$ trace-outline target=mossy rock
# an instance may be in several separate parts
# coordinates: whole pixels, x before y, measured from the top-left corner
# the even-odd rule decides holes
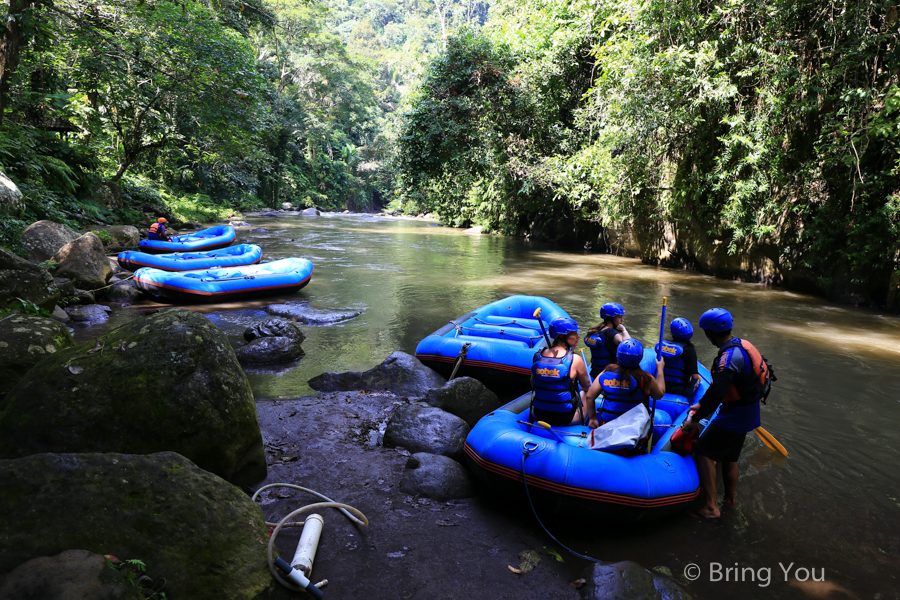
[[[81,345],[57,351],[36,365],[0,402],[0,458],[15,458],[43,452],[119,452],[145,454],[169,450],[182,454],[201,467],[241,486],[266,478],[265,456],[251,388],[225,335],[203,316],[183,309],[170,309],[131,321],[96,340],[99,346]]]
[[[98,554],[111,554],[122,560],[140,559],[154,578],[166,578],[165,592],[170,600],[252,599],[270,593],[274,583],[266,565],[267,530],[261,510],[245,493],[218,477],[203,470],[175,452],[146,455],[108,454],[41,454],[13,460],[0,460],[0,562],[0,572],[9,572],[30,559],[54,555],[69,549],[82,549]]]
[[[53,318],[21,314],[13,314],[4,318],[0,318],[0,397],[7,393],[19,381],[42,359],[74,344],[72,337],[67,327]]]
[[[17,299],[23,299],[30,302],[47,311],[52,311],[60,298],[60,293],[55,284],[53,276],[44,268],[19,257],[0,246],[0,310],[16,303]]]

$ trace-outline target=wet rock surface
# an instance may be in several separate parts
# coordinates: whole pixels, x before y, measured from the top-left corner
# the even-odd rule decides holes
[[[568,583],[579,577],[585,563],[566,556],[563,563],[554,559],[546,548],[552,548],[524,504],[496,503],[486,496],[444,501],[406,494],[400,488],[410,453],[400,448],[390,449],[377,444],[378,433],[394,409],[408,404],[404,398],[386,391],[327,393],[314,398],[258,400],[257,406],[270,466],[268,478],[259,484],[283,482],[307,487],[360,510],[369,518],[369,528],[357,527],[335,509],[321,509],[325,524],[312,572],[314,581],[329,579],[324,596],[332,600],[369,600],[471,598],[522,600],[577,600],[578,591]],[[304,505],[319,501],[311,495],[288,489],[274,489],[261,493],[260,504],[268,520],[276,520]],[[301,531],[283,529],[275,542],[281,553],[292,556]],[[533,551],[543,559],[528,574],[515,574],[508,567],[520,567],[520,554]]]
[[[305,354],[300,344],[305,340],[305,336],[296,324],[279,319],[270,319],[245,330],[244,338],[250,342],[245,346],[240,347],[235,351],[239,362],[243,365],[265,365],[285,363],[297,360]]]
[[[414,453],[407,462],[406,467],[400,483],[400,490],[411,495],[418,495],[441,501],[456,499],[469,498],[475,494],[475,486],[474,481],[467,471],[461,464],[446,456],[423,453]]]
[[[43,454],[12,460],[0,460],[0,540],[0,572],[9,572],[28,560],[73,549],[113,555],[123,560],[142,560],[153,577],[166,579],[165,591],[169,598],[189,598],[195,600],[230,598],[251,600],[274,587],[266,563],[267,531],[261,511],[244,492],[172,451],[149,455],[99,454]],[[55,573],[44,572],[45,578],[52,579]]]
[[[0,399],[12,389],[40,360],[60,350],[75,345],[67,328],[55,319],[38,316],[19,314],[14,314],[0,319]]]
[[[123,600],[129,597],[134,598],[137,590],[128,580],[126,573],[118,572],[104,556],[84,550],[68,550],[55,556],[34,558],[20,565],[0,581],[0,598],[7,600]]]
[[[462,459],[465,440],[471,428],[461,418],[439,409],[423,403],[415,403],[398,408],[391,417],[384,433],[384,445],[389,447],[396,446],[402,447],[413,453],[423,452],[442,455],[458,459]]]
[[[251,484],[265,477],[265,458],[250,385],[224,334],[202,315],[180,309],[168,309],[128,322],[96,340],[95,346],[83,345],[66,348],[44,358],[0,403],[0,458],[15,458],[43,452],[110,452],[151,453],[169,450],[179,452],[201,467],[239,485]]]
[[[585,584],[580,590],[583,600],[690,600],[691,596],[671,580],[651,572],[632,561],[622,561],[617,563],[595,564],[587,568],[584,573]]]
[[[462,418],[470,427],[474,426],[480,418],[503,404],[499,397],[491,391],[478,380],[467,377],[460,377],[447,382],[442,388],[429,390],[423,400],[430,405],[436,407]]]
[[[413,356],[399,351],[394,351],[383,363],[365,372],[349,372],[341,373],[327,372],[309,380],[310,387],[319,392],[383,389],[388,389],[397,394],[412,397],[422,397],[431,389],[441,387],[446,381],[442,376],[424,365]]]
[[[130,303],[134,303],[141,299],[144,295],[143,291],[137,288],[132,279],[128,279],[115,281],[111,286],[103,290],[101,294],[104,300],[111,302]]]
[[[0,247],[0,308],[8,307],[19,299],[23,299],[49,311],[53,310],[59,299],[60,295],[53,278],[47,270],[15,255],[4,248]]]
[[[77,287],[82,289],[93,290],[103,287],[112,275],[112,271],[102,243],[96,234],[89,232],[66,244],[53,255],[52,260],[60,264],[55,273],[56,276],[71,278]]]
[[[64,310],[72,321],[78,323],[94,323],[103,322],[108,320],[111,309],[107,306],[95,304],[89,304],[85,305],[77,305],[67,306]]]
[[[309,308],[308,303],[286,303],[270,305],[266,307],[266,312],[271,315],[289,319],[299,323],[315,326],[329,325],[345,321],[353,318],[362,314],[362,311],[355,310],[351,311],[329,311]]]
[[[14,182],[0,172],[0,214],[6,214],[18,217],[24,213],[25,205],[22,193]]]

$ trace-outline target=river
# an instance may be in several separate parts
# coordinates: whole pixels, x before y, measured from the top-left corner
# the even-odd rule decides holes
[[[662,296],[668,296],[667,320],[684,315],[696,326],[700,313],[713,306],[724,306],[735,316],[735,334],[753,342],[772,362],[779,379],[763,412],[763,425],[789,450],[789,459],[780,458],[754,440],[745,450],[738,491],[739,511],[728,513],[720,525],[710,525],[686,516],[632,531],[562,538],[579,551],[607,560],[632,560],[675,576],[696,598],[803,598],[898,598],[900,557],[900,434],[900,319],[874,311],[833,304],[819,298],[696,274],[641,265],[636,259],[568,251],[510,238],[468,234],[428,222],[355,215],[325,215],[317,217],[249,218],[251,226],[269,231],[239,231],[239,236],[264,248],[264,260],[295,256],[311,259],[316,267],[311,283],[297,294],[281,299],[202,309],[237,343],[245,326],[267,316],[262,307],[276,301],[308,301],[313,309],[362,309],[363,315],[334,326],[304,328],[306,356],[292,369],[248,373],[257,400],[313,395],[306,381],[324,371],[367,370],[397,349],[413,354],[418,341],[450,320],[486,303],[513,294],[537,294],[555,301],[585,328],[598,322],[600,305],[611,300],[625,305],[629,332],[646,343],[657,340]],[[716,352],[700,332],[693,337],[701,361],[708,366]],[[689,583],[683,574],[690,564],[699,566],[699,577]],[[93,330],[76,332],[79,339],[97,333]]]

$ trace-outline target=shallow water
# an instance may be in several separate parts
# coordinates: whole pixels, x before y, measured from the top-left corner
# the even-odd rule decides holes
[[[364,311],[360,317],[328,327],[304,327],[306,355],[296,366],[248,373],[257,399],[314,395],[305,381],[324,371],[366,370],[397,349],[413,354],[418,341],[450,320],[494,300],[513,294],[541,294],[565,308],[583,327],[597,323],[600,305],[610,300],[622,303],[628,312],[625,323],[632,335],[647,343],[657,340],[661,297],[669,296],[667,320],[683,315],[695,324],[702,311],[715,305],[729,308],[736,320],[735,333],[752,341],[772,362],[779,378],[763,416],[763,424],[791,453],[786,461],[752,440],[742,460],[738,511],[730,511],[717,527],[684,516],[635,531],[562,537],[577,550],[607,560],[629,559],[670,573],[698,598],[715,598],[727,593],[735,598],[899,598],[900,476],[897,426],[900,419],[900,319],[871,310],[835,305],[815,297],[643,265],[629,258],[568,252],[514,239],[467,234],[425,222],[350,215],[316,217],[247,218],[254,228],[267,228],[269,232],[238,231],[239,238],[263,246],[265,261],[294,255],[311,259],[316,267],[310,285],[292,296],[201,309],[238,344],[244,327],[267,317],[263,307],[274,302],[303,301],[315,309]],[[701,334],[694,337],[701,360],[708,365],[716,353]],[[793,563],[788,575],[803,579],[809,569],[819,582],[786,581],[784,568]],[[687,582],[683,574],[690,563],[701,567],[697,581]],[[104,326],[77,331],[80,340],[97,334]],[[583,563],[567,557],[574,574]],[[110,325],[130,316],[114,312]]]

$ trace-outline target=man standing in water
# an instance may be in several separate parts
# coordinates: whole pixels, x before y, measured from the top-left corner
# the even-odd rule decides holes
[[[721,463],[725,491],[724,506],[733,509],[736,505],[736,489],[738,478],[738,459],[747,433],[760,426],[760,402],[769,378],[768,368],[757,349],[750,343],[732,336],[733,317],[726,309],[713,308],[702,314],[699,323],[707,338],[720,349],[711,370],[713,378],[712,383],[699,402],[690,407],[695,412],[683,423],[683,429],[690,432],[701,419],[713,413],[721,405],[718,415],[710,423],[695,446],[695,456],[706,505],[698,512],[704,519],[717,519],[721,514],[717,504],[715,462]]]

